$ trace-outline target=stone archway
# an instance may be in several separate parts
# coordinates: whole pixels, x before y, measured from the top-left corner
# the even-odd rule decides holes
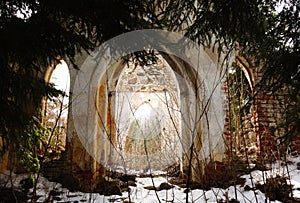
[[[212,159],[221,161],[224,157],[225,147],[223,136],[224,102],[225,97],[222,92],[221,86],[223,71],[216,54],[202,48],[193,50],[196,54],[188,53],[190,47],[182,52],[187,52],[183,58],[176,57],[176,53],[166,53],[158,49],[159,53],[166,62],[174,74],[178,88],[180,102],[179,106],[181,117],[180,122],[181,144],[183,149],[182,154],[188,155],[189,151],[189,146],[194,143],[194,155],[197,159],[194,167],[201,171],[203,167],[201,163],[209,161]],[[82,75],[77,77],[77,85],[73,94],[77,99],[71,103],[76,107],[75,111],[73,107],[73,115],[77,123],[83,124],[83,128],[77,128],[76,132],[79,136],[83,145],[92,156],[96,160],[103,165],[108,166],[114,166],[111,162],[115,160],[114,155],[114,146],[110,144],[116,142],[118,131],[116,127],[116,109],[113,107],[116,102],[116,90],[119,78],[124,68],[125,64],[122,60],[115,61],[110,55],[109,50],[103,52],[101,58],[97,51],[85,60],[83,67],[78,73]],[[169,37],[167,40],[175,40]],[[95,171],[97,167],[95,167],[91,170]],[[210,124],[214,121],[214,125]]]

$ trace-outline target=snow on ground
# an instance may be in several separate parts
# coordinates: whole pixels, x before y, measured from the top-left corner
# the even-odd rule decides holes
[[[137,178],[136,181],[137,186],[135,187],[130,186],[130,198],[127,192],[124,192],[121,197],[117,195],[109,196],[105,196],[95,193],[71,192],[61,186],[61,184],[50,182],[47,179],[40,177],[37,188],[38,202],[45,202],[50,200],[53,202],[90,202],[101,203],[110,202],[121,203],[126,200],[130,200],[135,203],[145,203],[168,202],[179,203],[186,202],[186,196],[185,189],[177,186],[169,190],[154,191],[145,189],[144,187],[153,185],[158,188],[161,183],[168,182],[167,177],[163,175],[160,177],[156,177],[152,179],[149,177]],[[258,190],[245,190],[245,186],[248,185],[251,189],[258,183],[263,184],[267,178],[275,177],[278,175],[288,177],[290,177],[290,182],[293,186],[293,196],[299,198],[300,198],[300,170],[297,169],[297,165],[300,161],[300,157],[289,157],[289,164],[286,166],[279,161],[278,161],[270,166],[271,170],[263,171],[255,170],[250,173],[241,177],[246,179],[245,184],[241,185],[231,186],[226,189],[216,188],[212,188],[206,191],[205,190],[197,189],[193,190],[188,193],[188,202],[201,203],[223,201],[235,199],[242,203],[250,203],[255,202],[262,203],[267,202],[278,203],[281,201],[272,201],[266,200],[265,194]],[[21,189],[20,181],[25,178],[27,178],[27,174],[9,174],[8,172],[0,176],[0,187],[5,183],[6,187],[10,187],[12,183],[16,189]],[[55,191],[56,195],[53,195],[53,191]],[[48,195],[52,193],[52,197]],[[10,175],[12,177],[10,182]],[[29,192],[32,192],[32,188]]]

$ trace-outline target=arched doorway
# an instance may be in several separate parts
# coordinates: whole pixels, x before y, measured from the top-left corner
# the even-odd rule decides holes
[[[143,170],[159,168],[167,162],[173,160],[174,162],[178,161],[181,157],[174,157],[174,150],[180,152],[182,147],[180,143],[181,139],[181,124],[180,101],[180,92],[178,88],[178,83],[173,71],[162,58],[154,64],[141,66],[141,65],[136,66],[132,64],[125,64],[122,72],[119,76],[118,82],[114,96],[113,109],[115,121],[117,147],[128,162],[129,163],[125,163],[126,167],[136,170]]]
[[[48,151],[52,153],[60,153],[65,150],[66,140],[67,125],[68,111],[69,102],[70,82],[70,75],[68,67],[65,61],[61,60],[59,64],[57,64],[54,68],[50,68],[49,71],[50,72],[47,76],[46,81],[54,86],[58,90],[62,92],[58,97],[54,97],[46,99],[44,107],[44,124],[47,130],[47,143],[50,143]]]

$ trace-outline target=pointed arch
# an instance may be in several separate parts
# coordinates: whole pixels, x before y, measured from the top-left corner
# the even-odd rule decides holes
[[[43,116],[43,122],[46,128],[48,128],[52,131],[53,136],[48,138],[53,144],[50,146],[51,150],[59,153],[65,150],[66,143],[67,125],[69,106],[70,81],[70,74],[69,69],[67,64],[64,60],[60,60],[60,63],[54,66],[50,67],[46,70],[45,79],[46,83],[51,83],[56,89],[62,91],[64,94],[49,99],[47,98],[44,99]]]

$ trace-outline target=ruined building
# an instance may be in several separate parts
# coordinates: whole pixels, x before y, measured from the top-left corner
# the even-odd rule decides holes
[[[67,92],[66,97],[62,97],[56,101],[44,101],[43,108],[45,115],[45,125],[52,126],[56,118],[53,114],[60,114],[58,124],[59,130],[58,137],[53,138],[53,150],[63,152],[63,158],[64,162],[78,172],[79,179],[83,181],[89,180],[92,185],[109,170],[126,173],[134,170],[142,173],[152,170],[165,170],[174,165],[179,165],[182,174],[186,175],[190,169],[193,180],[199,181],[205,173],[205,167],[211,164],[215,166],[233,155],[242,158],[249,155],[253,160],[259,157],[277,157],[279,152],[277,148],[276,138],[281,132],[272,132],[283,118],[282,114],[284,109],[284,94],[274,95],[258,93],[253,101],[256,85],[264,75],[258,67],[252,68],[248,62],[236,52],[226,58],[225,54],[220,56],[210,49],[206,49],[201,46],[195,49],[188,47],[181,47],[180,53],[168,53],[158,49],[156,61],[143,65],[124,60],[120,57],[116,60],[111,58],[107,51],[95,51],[90,57],[86,54],[78,54],[74,59],[78,69],[64,58],[63,65],[47,68],[44,77],[46,81],[56,82],[50,79],[62,77],[64,84],[61,88]],[[2,157],[1,170],[7,169],[9,164],[8,152]],[[65,68],[64,74],[59,72],[54,76],[56,70]],[[170,42],[178,39],[170,37]]]

